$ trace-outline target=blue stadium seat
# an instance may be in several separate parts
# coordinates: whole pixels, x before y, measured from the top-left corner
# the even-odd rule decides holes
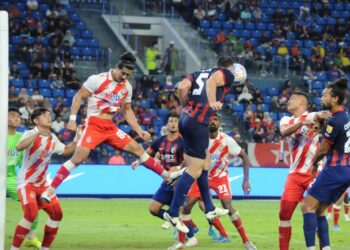
[[[86,31],[82,32],[82,38],[87,39],[92,39],[93,37],[93,35],[91,31],[89,30],[84,30]]]
[[[41,94],[44,98],[48,98],[52,97],[51,90],[47,88],[40,88],[39,90],[40,96]]]
[[[40,12],[36,11],[37,12],[32,12],[32,17],[36,19],[37,20],[41,20],[43,16]]]
[[[53,108],[56,106],[57,100],[56,98],[49,98],[51,104]]]
[[[70,51],[73,58],[75,59],[79,59],[80,57],[80,49],[76,47],[71,48],[71,51]]]
[[[157,109],[150,108],[149,111],[150,113],[154,115],[158,115]]]
[[[48,38],[43,36],[42,38],[41,36],[41,44],[42,42],[44,46],[46,46],[50,43],[49,42]]]
[[[217,19],[220,21],[226,21],[226,19],[227,19],[225,14],[224,13],[220,13],[217,15]]]
[[[39,81],[38,79],[38,84],[39,88],[50,88],[51,82],[48,80],[44,79],[40,79]]]
[[[150,108],[150,102],[146,100],[142,100],[140,104],[141,107],[144,108]]]
[[[88,40],[82,39],[77,39],[75,42],[75,46],[78,47],[87,47],[88,45]]]
[[[228,30],[232,30],[234,26],[233,22],[229,21],[225,22],[223,22],[223,28]]]
[[[88,47],[93,48],[99,48],[99,42],[95,39],[91,39],[89,40],[88,41]]]
[[[199,25],[200,28],[205,29],[210,28],[210,22],[207,20],[200,20]]]
[[[225,105],[229,105],[231,102],[235,100],[235,95],[233,94],[227,94],[224,99],[224,101]]]
[[[17,35],[12,35],[10,38],[10,42],[15,45],[16,45],[21,42],[21,37]]]
[[[234,103],[232,107],[233,112],[243,112],[244,110],[244,105],[239,103]]]
[[[73,98],[76,93],[76,91],[72,89],[66,89],[66,95],[64,95],[68,98]]]
[[[302,48],[300,49],[302,53],[306,58],[310,58],[312,55],[312,49],[308,48]]]
[[[312,48],[314,46],[314,42],[311,40],[308,40],[304,41],[304,47],[308,48]]]
[[[261,20],[261,22],[265,23],[269,23],[270,21],[270,16],[268,15],[264,15],[263,13]]]
[[[123,124],[119,126],[120,129],[126,133],[128,133],[132,130],[131,126],[126,124]]]
[[[246,24],[245,22],[245,28],[248,30],[255,30],[256,29],[255,24],[251,22],[247,22]]]
[[[30,71],[27,69],[22,69],[24,70],[20,70],[20,74],[22,78],[27,79],[29,76]]]
[[[211,23],[211,27],[215,29],[221,29],[222,25],[223,24],[219,21],[212,21]]]
[[[73,22],[77,23],[80,22],[81,19],[80,18],[79,14],[75,13],[71,15],[70,14],[70,18]]]
[[[12,81],[12,85],[16,87],[17,88],[21,88],[25,86],[24,81],[21,79],[13,79]]]
[[[51,96],[55,97],[62,96],[60,97],[65,97],[65,93],[64,89],[56,88],[57,89],[53,89],[53,95]]]
[[[322,17],[318,17],[316,20],[316,23],[320,25],[325,25],[327,23],[327,19]]]
[[[69,14],[74,14],[75,12],[75,11],[74,7],[70,5],[66,5],[64,8],[67,12]]]
[[[45,13],[48,9],[49,11],[49,6],[46,4],[40,3],[42,4],[39,4],[40,11],[43,13]]]
[[[216,36],[216,35],[218,31],[218,30],[211,28],[207,30],[207,34],[206,34],[208,37],[208,39],[211,39]]]
[[[279,89],[274,87],[269,88],[267,89],[267,93],[271,96],[278,96],[279,94]]]
[[[263,31],[267,29],[267,27],[265,23],[260,22],[256,24],[257,31],[258,30],[259,30]]]
[[[156,126],[159,127],[160,125],[160,127],[164,125],[163,121],[160,119],[153,119],[152,122],[153,122],[153,126],[156,127]]]
[[[317,90],[322,89],[323,89],[323,83],[320,81],[313,81],[312,84],[312,89],[319,89]]]
[[[252,37],[257,38],[261,38],[262,34],[263,33],[259,30],[254,30],[256,31],[252,31],[252,35],[251,33]]]
[[[93,57],[95,57],[95,53],[93,52],[95,52],[92,48],[86,47],[87,48],[83,48],[81,51],[81,53],[83,60],[92,60]]]
[[[247,30],[243,30],[242,35],[241,33],[242,37],[246,38],[250,38],[251,36],[251,31]]]
[[[278,116],[279,120],[283,119],[282,118],[282,117],[290,115],[286,112],[280,112]]]
[[[272,120],[277,121],[278,121],[278,114],[274,112],[270,112],[269,114]]]
[[[279,6],[284,9],[288,9],[290,6],[288,2],[286,1],[285,1],[281,3],[280,4]]]
[[[270,104],[272,100],[272,97],[267,95],[263,96],[263,97],[265,105],[266,104]]]
[[[316,73],[317,80],[322,81],[326,81],[327,80],[326,73],[324,72],[320,72]]]
[[[77,28],[75,29],[82,30],[86,30],[87,27],[86,27],[85,23],[81,22],[76,22],[75,27]]]
[[[336,23],[336,19],[332,17],[328,17],[327,19],[327,23],[330,25],[335,25]]]
[[[261,104],[262,112],[268,112],[270,110],[270,106],[267,104]]]
[[[275,29],[275,24],[271,23],[269,24],[268,25],[268,30],[270,31],[274,31]]]
[[[243,30],[244,28],[244,23],[240,21],[241,22],[235,22],[234,24],[234,28],[238,30]]]
[[[169,110],[167,109],[159,109],[158,111],[158,115],[160,118],[164,118],[165,119],[169,113]]]

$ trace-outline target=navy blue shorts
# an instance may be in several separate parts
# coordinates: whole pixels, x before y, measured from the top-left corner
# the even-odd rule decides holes
[[[191,118],[188,114],[183,112],[181,115],[179,123],[179,130],[184,140],[185,145],[184,150],[187,155],[197,158],[204,159],[206,158],[206,154],[209,142],[208,126],[204,124],[200,123],[195,119]]]
[[[152,199],[162,204],[171,206],[170,205],[174,194],[174,187],[173,187],[169,185],[164,182],[163,181],[161,185],[155,194],[153,195]]]
[[[312,196],[318,200],[323,204],[331,204],[336,202],[346,190],[350,185],[350,167],[338,166],[334,167],[325,167],[316,178],[314,183],[312,184],[310,189],[308,190],[308,194]]]

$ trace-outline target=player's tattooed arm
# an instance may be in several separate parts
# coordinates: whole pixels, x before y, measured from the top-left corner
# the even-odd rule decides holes
[[[316,152],[315,158],[313,162],[313,163],[312,173],[315,175],[317,171],[318,167],[318,163],[325,157],[330,150],[331,146],[330,142],[324,139],[323,139],[321,143]]]
[[[182,106],[185,106],[187,104],[189,97],[189,92],[191,88],[192,84],[190,80],[186,78],[180,83],[179,87],[178,92]]]

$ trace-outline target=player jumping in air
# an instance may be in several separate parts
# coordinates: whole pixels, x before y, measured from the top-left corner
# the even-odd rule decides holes
[[[183,143],[184,145],[183,139],[179,132],[178,126],[179,120],[179,116],[176,114],[170,114],[167,124],[167,128],[168,134],[159,138],[151,144],[151,146],[145,151],[150,155],[154,157],[157,154],[159,154],[159,158],[162,166],[169,171],[172,167],[179,167],[183,162],[183,158],[184,150]],[[174,186],[171,185],[165,182],[163,182],[157,191],[153,196],[149,209],[151,214],[160,218],[164,221],[164,213],[167,211],[162,208],[165,204],[166,205],[170,206],[174,193]],[[185,243],[185,237],[180,244],[175,245],[168,249],[181,249],[186,246],[186,247],[197,245],[197,240],[192,234]],[[140,163],[137,161],[132,164],[134,169]]]
[[[20,247],[25,237],[30,231],[33,223],[37,216],[40,209],[43,209],[49,216],[45,227],[41,250],[48,250],[55,238],[58,230],[58,227],[63,215],[58,198],[54,195],[49,204],[40,199],[41,194],[47,189],[48,185],[46,177],[48,167],[52,154],[55,153],[67,155],[73,153],[79,139],[79,129],[73,142],[66,146],[62,143],[59,140],[50,130],[52,122],[50,113],[47,109],[42,108],[32,111],[31,119],[36,128],[26,131],[16,147],[17,151],[23,151],[23,162],[17,177],[17,190],[24,214],[23,218],[17,226],[14,235],[11,250],[18,250]]]
[[[244,177],[242,186],[245,194],[249,194],[246,189],[250,187],[249,182],[249,172],[250,162],[247,155],[236,142],[233,138],[224,133],[219,131],[221,124],[220,117],[215,114],[212,119],[209,125],[209,146],[208,151],[210,156],[209,187],[215,191],[222,204],[223,207],[229,210],[230,219],[240,235],[243,243],[246,249],[251,250],[257,249],[256,248],[253,243],[250,242],[246,233],[240,216],[237,210],[232,205],[232,195],[228,175],[229,156],[238,156],[242,158],[243,162]],[[185,203],[183,211],[183,222],[187,225],[187,221],[191,220],[191,211],[196,202],[201,198],[201,195],[197,184],[194,182],[188,194],[188,201]],[[212,222],[218,229],[221,235],[221,237],[217,239],[217,242],[228,242],[230,240],[218,218],[213,218]]]
[[[209,154],[207,154],[207,150],[209,142],[208,133],[208,127],[210,118],[215,110],[216,104],[222,102],[225,96],[229,91],[231,86],[234,82],[234,76],[232,72],[233,65],[233,61],[230,57],[224,56],[218,57],[217,68],[206,69],[193,73],[181,82],[179,88],[179,95],[184,108],[180,118],[179,126],[180,132],[184,139],[185,145],[185,159],[187,170],[178,181],[176,190],[168,213],[164,213],[168,221],[180,231],[187,233],[189,230],[179,217],[179,209],[183,204],[186,198],[187,193],[194,182],[197,181],[205,207],[205,214],[208,219],[212,219],[215,217],[226,215],[229,211],[226,209],[215,208],[212,202],[209,190],[208,181],[208,172],[210,164]],[[214,96],[214,98],[208,100],[207,95]],[[219,102],[215,101],[216,97]]]
[[[304,221],[304,234],[306,245],[308,250],[315,250],[315,241],[316,229],[320,240],[320,246],[322,250],[326,250],[330,249],[330,244],[328,228],[328,224],[325,215],[325,211],[329,205],[336,202],[350,185],[350,117],[344,106],[348,91],[347,80],[343,78],[329,84],[323,91],[321,99],[321,104],[323,108],[328,110],[332,113],[332,117],[325,124],[322,132],[323,138],[321,144],[316,152],[316,156],[312,163],[313,165],[313,173],[316,173],[319,161],[326,155],[327,159],[324,169],[319,174],[309,190],[302,206]]]
[[[128,80],[134,70],[136,59],[131,53],[126,52],[120,56],[120,60],[114,69],[104,73],[90,76],[74,97],[71,109],[71,113],[67,128],[74,131],[77,128],[76,117],[82,101],[88,98],[88,111],[86,123],[82,137],[72,158],[64,163],[58,171],[47,191],[43,194],[42,198],[49,202],[56,189],[70,173],[75,168],[87,159],[91,151],[101,144],[106,143],[117,149],[131,153],[137,156],[142,164],[164,178],[170,180],[179,176],[182,171],[172,172],[166,171],[160,164],[147,154],[141,146],[127,134],[114,125],[113,118],[116,113],[122,111],[126,120],[139,137],[146,141],[150,140],[150,134],[142,129],[138,123],[131,106],[132,88]]]
[[[7,146],[8,154],[7,174],[6,185],[6,195],[10,197],[16,201],[20,201],[17,191],[16,184],[17,180],[16,175],[16,167],[21,167],[23,154],[16,149],[16,146],[22,137],[22,134],[16,131],[16,128],[20,125],[21,119],[21,114],[17,108],[10,107],[8,111],[8,148]],[[39,216],[37,216],[32,225],[30,231],[27,235],[27,237],[24,241],[24,245],[28,247],[34,247],[38,249],[41,247],[41,243],[35,235],[35,231],[38,224]]]

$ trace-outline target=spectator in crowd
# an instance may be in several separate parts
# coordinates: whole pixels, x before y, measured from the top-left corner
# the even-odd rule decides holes
[[[307,84],[309,91],[310,92],[311,92],[312,86],[312,82],[317,79],[317,78],[313,71],[312,70],[310,65],[307,65],[306,69],[304,73],[303,79],[305,83],[306,86]]]
[[[193,13],[193,17],[192,22],[195,27],[198,27],[200,21],[204,19],[205,19],[206,15],[206,13],[204,9],[202,4],[198,4],[197,8],[195,9],[194,9]]]
[[[285,45],[285,43],[283,42],[281,42],[277,50],[277,54],[283,57],[287,56],[289,54],[288,49]]]
[[[167,92],[172,92],[174,91],[174,87],[172,79],[172,77],[173,76],[170,75],[166,76],[166,81],[164,87],[164,91]]]
[[[56,89],[60,89],[65,87],[65,85],[62,79],[61,80],[61,75],[59,75],[59,79],[56,74],[52,74],[51,77],[51,83],[50,85],[52,90]]]
[[[239,129],[236,127],[232,127],[231,131],[226,134],[230,136],[233,138],[238,134],[239,136]]]
[[[151,74],[156,74],[158,73],[157,64],[157,60],[159,57],[159,52],[157,46],[157,42],[153,42],[151,47],[147,47],[145,54],[146,58],[146,67],[150,75]]]
[[[13,107],[17,106],[18,100],[19,102],[19,97],[16,91],[16,88],[12,85],[11,87],[10,85],[9,92],[9,106],[15,106]]]
[[[249,91],[248,87],[244,87],[242,92],[238,97],[237,101],[240,103],[247,104],[251,103],[251,102],[253,98],[252,94]]]
[[[243,115],[244,125],[245,123],[245,129],[246,131],[250,129],[251,127],[251,125],[254,121],[254,112],[252,108],[252,105],[250,104],[249,103],[246,107],[245,111]]]
[[[217,52],[221,51],[223,47],[225,42],[226,42],[227,38],[223,30],[221,30],[215,37],[215,49]]]
[[[263,115],[262,125],[263,125],[268,129],[269,129],[274,126],[275,123],[270,116],[271,115],[267,112],[264,112]]]
[[[143,112],[139,115],[140,119],[140,124],[144,126],[151,126],[153,123],[153,119],[159,119],[157,115],[151,113],[149,108],[145,108]]]
[[[74,136],[74,132],[71,132],[73,131],[67,129],[67,123],[64,123],[64,128],[59,131],[58,136],[59,140],[62,141],[67,142],[71,142],[73,140]]]
[[[248,147],[248,144],[244,141],[242,140],[240,134],[236,134],[236,136],[235,134],[233,138],[235,139],[235,140],[239,145],[245,152],[249,152],[247,151]]]
[[[253,103],[258,104],[263,104],[264,102],[264,100],[260,92],[260,90],[261,89],[257,88],[254,90],[253,97]]]
[[[252,18],[251,12],[250,11],[248,7],[245,7],[243,11],[241,12],[240,16],[241,20],[247,22],[251,20]]]
[[[80,89],[81,87],[81,82],[77,77],[77,73],[74,71],[73,71],[70,77],[66,82],[65,85],[69,88],[76,90]]]
[[[13,63],[10,70],[10,76],[9,78],[10,80],[20,78],[20,71],[18,69],[18,65],[15,63]]]
[[[60,114],[62,117],[63,121],[68,122],[69,120],[70,112],[68,108],[68,106],[64,105],[63,104]]]
[[[344,71],[343,71],[335,65],[333,65],[335,64],[331,65],[331,69],[327,72],[327,77],[328,81],[330,81],[331,82],[336,80],[337,79],[341,78],[345,73]]]
[[[258,143],[265,143],[266,127],[262,124],[260,119],[258,118],[256,118],[255,121],[255,127],[253,133],[253,137],[255,142]]]
[[[111,157],[109,158],[108,163],[110,165],[125,165],[126,163],[126,162],[123,156],[122,156],[120,151],[119,150],[115,150],[115,154]]]
[[[72,47],[73,47],[73,46],[75,43],[75,39],[70,30],[67,30],[66,33],[63,38],[63,41],[67,41],[69,46]]]
[[[32,97],[32,101],[36,103],[39,103],[43,101],[44,97],[39,93],[39,89],[34,89]]]
[[[19,110],[21,113],[21,118],[25,120],[25,121],[29,121],[29,119],[31,115],[35,108],[37,108],[36,103],[35,105],[35,101],[34,103],[30,97],[28,101],[28,102],[25,103],[25,106],[20,107]]]
[[[166,75],[174,75],[176,70],[177,70],[177,66],[179,57],[177,49],[176,49],[174,41],[170,41],[169,43],[169,47],[166,50],[164,54],[162,65],[163,71],[164,71]]]
[[[286,106],[290,96],[287,91],[288,90],[284,89],[281,92],[281,93],[279,97],[279,104],[282,109],[286,109]]]
[[[27,89],[25,88],[21,88],[21,90],[18,96],[18,97],[22,99],[24,103],[27,103],[30,97],[27,92]]]
[[[64,105],[63,103],[62,96],[57,96],[56,99],[56,103],[54,107],[53,106],[53,111],[56,116],[60,115],[62,111]]]
[[[64,124],[65,126],[64,120],[63,122],[62,117],[61,115],[57,115],[55,120],[52,123],[52,128],[57,135],[63,128],[64,130]]]

